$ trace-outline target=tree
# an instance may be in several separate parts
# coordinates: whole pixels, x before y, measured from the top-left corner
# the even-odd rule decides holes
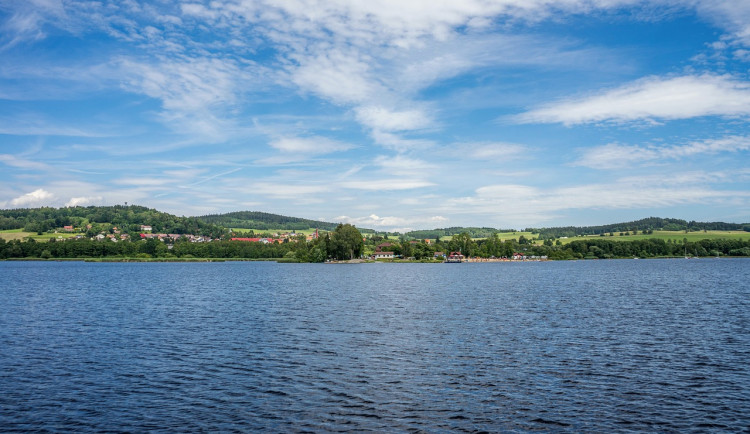
[[[364,243],[361,233],[352,224],[339,224],[332,234],[328,251],[329,256],[341,260],[358,258],[361,254],[364,247]]]
[[[472,239],[469,233],[463,232],[458,235],[454,236],[451,240],[448,245],[451,251],[457,251],[468,257],[472,255],[476,249],[476,243]]]

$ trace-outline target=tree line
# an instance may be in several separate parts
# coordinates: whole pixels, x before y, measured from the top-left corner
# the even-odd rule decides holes
[[[283,259],[293,262],[321,262],[332,259],[341,260],[355,259],[372,252],[377,245],[385,241],[376,237],[363,241],[361,233],[352,225],[339,225],[336,229],[311,242],[306,242],[304,236],[282,243],[264,243],[221,240],[203,243],[194,243],[182,238],[169,243],[154,238],[145,240],[112,242],[108,240],[75,239],[62,241],[37,242],[32,239],[25,242],[0,240],[0,259],[19,258],[146,258],[172,258]],[[554,260],[594,258],[601,259],[638,257],[721,256],[750,256],[750,240],[722,239],[707,239],[695,242],[654,239],[627,241],[615,241],[607,239],[576,240],[564,245],[534,245],[522,238],[502,241],[496,234],[484,240],[475,240],[467,233],[463,233],[446,242],[427,243],[423,241],[393,241],[385,248],[403,257],[419,260],[431,260],[436,252],[458,251],[466,256],[486,258],[509,258],[515,253],[521,253],[527,256],[545,256]]]
[[[590,235],[599,235],[608,233],[661,230],[668,231],[692,231],[715,230],[729,231],[730,230],[742,230],[750,232],[750,223],[742,223],[742,224],[719,222],[703,222],[689,221],[678,219],[650,217],[641,220],[597,226],[588,226],[576,227],[572,226],[564,227],[538,228],[527,228],[526,231],[538,234],[540,239],[551,239],[563,237],[570,237]]]
[[[22,229],[28,232],[40,234],[67,226],[73,226],[83,232],[91,232],[90,237],[104,230],[108,230],[117,227],[121,232],[132,235],[142,232],[141,225],[151,226],[155,233],[188,234],[207,236],[214,238],[224,236],[228,231],[223,227],[203,221],[195,217],[181,217],[140,206],[132,205],[128,206],[120,205],[110,206],[67,207],[59,208],[45,207],[37,208],[0,210],[0,230],[15,229]]]
[[[206,215],[198,217],[201,221],[229,228],[251,229],[258,230],[272,230],[276,229],[291,230],[303,230],[311,228],[317,228],[329,231],[333,231],[337,227],[337,223],[331,223],[262,212],[250,211],[239,211],[222,214],[216,214]]]
[[[113,242],[107,239],[99,241],[86,238],[65,240],[57,240],[53,237],[47,242],[38,242],[33,239],[23,242],[19,240],[6,241],[0,238],[0,259],[27,258],[53,259],[58,258],[169,258],[276,259],[281,258],[296,262],[322,262],[329,259],[340,260],[358,258],[362,255],[364,245],[361,233],[353,225],[338,225],[334,231],[308,243],[303,234],[296,240],[288,240],[283,243],[268,243],[221,240],[197,243],[184,238],[162,241],[156,238],[140,240]]]

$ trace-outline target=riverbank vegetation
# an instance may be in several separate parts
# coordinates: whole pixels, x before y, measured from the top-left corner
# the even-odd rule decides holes
[[[699,256],[750,256],[750,224],[710,223],[687,222],[682,220],[649,218],[633,222],[582,228],[529,228],[524,231],[496,230],[489,228],[449,228],[400,234],[361,229],[348,224],[332,224],[265,213],[246,212],[204,217],[179,217],[143,207],[131,206],[51,208],[0,210],[0,259],[81,259],[118,261],[269,260],[288,262],[318,262],[386,256],[387,260],[428,262],[439,261],[449,252],[461,252],[465,257],[487,258],[535,257],[554,260]],[[263,230],[279,231],[300,227],[284,235],[265,233],[269,238],[251,238]],[[217,223],[231,224],[232,230]],[[263,222],[263,227],[251,225]]]
[[[93,240],[87,238],[41,242],[33,239],[6,241],[0,238],[0,259],[36,258],[47,259],[82,258],[102,258],[136,260],[154,260],[247,259],[264,260],[281,259],[285,262],[323,262],[327,260],[348,260],[361,257],[369,257],[377,250],[387,249],[399,260],[425,261],[442,261],[442,253],[458,250],[468,257],[491,258],[510,258],[516,255],[528,257],[545,257],[551,260],[584,259],[675,257],[688,256],[750,256],[750,239],[707,239],[696,241],[649,239],[626,241],[616,241],[605,238],[577,239],[564,244],[540,245],[514,240],[502,241],[497,235],[476,241],[467,234],[455,236],[449,241],[382,240],[377,237],[363,239],[355,227],[341,224],[339,229],[310,242],[303,240],[280,243],[268,243],[221,240],[203,243],[190,242],[186,239],[168,240],[152,239],[116,242]]]

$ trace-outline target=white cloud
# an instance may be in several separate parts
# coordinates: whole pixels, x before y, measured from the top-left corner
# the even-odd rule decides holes
[[[443,224],[449,220],[445,217],[441,216],[395,217],[397,216],[387,216],[381,217],[375,214],[368,215],[370,216],[360,217],[339,216],[332,219],[334,221],[352,224],[356,226],[396,232],[409,232],[415,227],[435,227]]]
[[[0,163],[3,163],[9,166],[23,169],[42,170],[48,170],[51,168],[47,164],[27,159],[17,157],[13,155],[9,154],[0,154]]]
[[[429,171],[435,169],[437,166],[420,159],[409,158],[403,155],[387,156],[382,155],[375,158],[374,164],[381,167],[386,173],[397,175],[413,175],[417,172]]]
[[[103,200],[103,196],[84,196],[82,197],[73,197],[64,205],[67,207],[81,206],[85,205],[100,204]]]
[[[624,145],[613,143],[584,150],[584,157],[572,165],[604,170],[628,167],[635,164],[658,159],[662,153],[657,150],[646,147],[635,145]]]
[[[545,188],[515,184],[495,184],[477,188],[473,196],[449,199],[434,208],[442,214],[454,215],[458,214],[479,215],[488,215],[505,225],[533,225],[555,218],[559,213],[574,210],[623,210],[658,209],[686,205],[729,205],[736,207],[750,207],[750,192],[715,188],[711,184],[724,182],[737,176],[747,176],[747,173],[707,174],[699,172],[685,174],[677,179],[667,176],[645,176],[621,178],[607,183]]]
[[[424,180],[418,179],[392,179],[382,179],[355,181],[342,182],[341,185],[344,188],[371,191],[384,191],[405,190],[429,187],[435,185],[434,183]]]
[[[692,75],[671,78],[655,77],[646,78],[594,96],[553,103],[540,107],[514,117],[516,121],[523,123],[561,123],[568,125],[597,122],[623,122],[686,119],[704,116],[750,116],[750,84],[725,75],[715,75],[705,74],[700,76]]]
[[[509,143],[479,143],[475,144],[457,145],[460,149],[464,150],[463,155],[469,158],[483,160],[501,160],[506,161],[516,159],[524,155],[528,150],[525,146]]]
[[[326,193],[330,191],[332,187],[328,184],[290,184],[266,182],[249,183],[243,190],[255,194],[284,199],[295,199],[299,201],[310,200],[312,199],[317,200],[316,196],[322,193]]]
[[[270,146],[285,153],[295,153],[308,155],[321,154],[325,154],[340,151],[345,151],[351,149],[351,145],[323,137],[315,136],[317,137],[284,137],[270,142]]]
[[[422,129],[428,127],[432,123],[428,116],[421,110],[416,109],[400,111],[393,111],[380,106],[364,106],[356,109],[356,116],[359,122],[371,128],[383,131],[398,131]]]
[[[416,139],[404,138],[399,135],[374,129],[372,136],[375,142],[385,147],[400,151],[409,150],[422,150],[430,148],[435,145],[432,141],[425,139]]]
[[[166,109],[175,110],[193,110],[206,108],[220,103],[232,104],[237,98],[238,85],[243,73],[234,61],[208,58],[176,59],[161,58],[154,62],[141,62],[122,57],[115,62],[128,79],[124,83],[126,87],[160,100]]]
[[[704,0],[695,2],[695,7],[699,13],[712,19],[718,25],[722,27],[729,32],[729,37],[738,42],[750,47],[750,3],[745,1],[729,0]]]
[[[674,160],[704,154],[714,154],[722,152],[738,152],[750,150],[750,137],[738,136],[732,136],[724,138],[691,142],[685,145],[657,146],[624,145],[613,143],[584,150],[584,156],[572,165],[581,166],[597,169],[611,169],[628,167],[637,164],[657,161]]]
[[[16,207],[27,207],[43,205],[48,204],[53,200],[55,196],[50,192],[40,188],[31,192],[15,198],[10,201],[10,205]]]
[[[131,186],[148,187],[157,187],[175,183],[175,180],[171,178],[161,177],[126,177],[124,178],[120,178],[112,181],[114,184]]]
[[[241,102],[243,94],[251,91],[258,76],[263,74],[260,69],[240,64],[237,60],[212,57],[192,57],[178,56],[168,57],[160,54],[151,59],[139,59],[124,57],[119,57],[113,61],[113,74],[121,80],[121,86],[128,91],[146,95],[160,101],[163,109],[159,116],[161,120],[179,132],[197,135],[203,140],[215,142],[225,140],[235,128],[231,114],[231,109]]]
[[[51,21],[59,23],[65,21],[65,12],[63,4],[61,0],[30,0],[23,2],[17,2],[17,9],[15,9],[9,19],[4,22],[0,28],[0,51],[10,48],[22,42],[39,40],[45,38],[46,34],[43,28],[45,24]],[[5,9],[4,5],[0,5],[0,9]]]
[[[317,54],[313,56],[300,56],[298,67],[294,68],[291,74],[291,79],[295,84],[320,96],[338,103],[356,103],[364,101],[374,94],[379,87],[369,76],[369,67],[367,63],[359,59],[357,53],[350,50],[332,49]]]

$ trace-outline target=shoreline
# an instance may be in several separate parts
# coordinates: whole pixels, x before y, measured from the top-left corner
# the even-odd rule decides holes
[[[286,258],[108,258],[104,258],[10,258],[0,259],[0,262],[76,262],[99,263],[192,263],[201,262],[205,263],[214,262],[218,263],[225,262],[272,262],[290,264],[308,263],[291,261]],[[693,257],[671,256],[662,256],[660,257],[652,257],[596,258],[562,259],[506,260],[500,259],[476,259],[466,260],[462,262],[475,264],[486,263],[517,263],[550,262],[591,261],[626,260],[651,260],[668,259],[673,260],[692,259],[727,259],[750,258],[750,256],[716,256]],[[326,261],[319,264],[444,264],[444,261],[406,260],[382,260],[354,259],[341,261]]]

